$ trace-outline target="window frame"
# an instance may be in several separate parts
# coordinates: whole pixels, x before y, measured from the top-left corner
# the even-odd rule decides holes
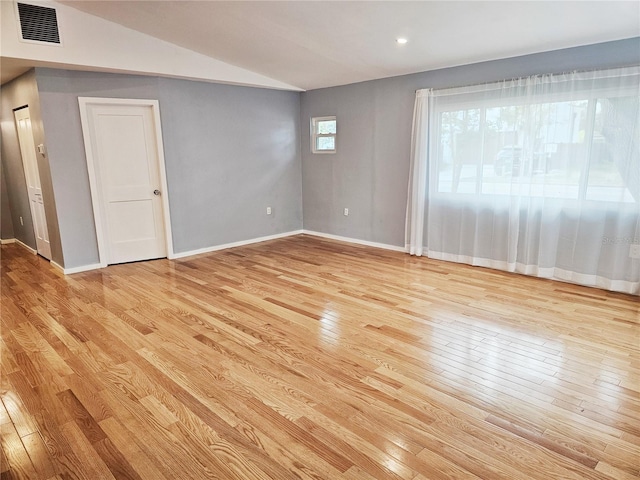
[[[337,120],[335,115],[331,116],[311,117],[310,123],[311,137],[311,152],[314,154],[337,154]],[[322,134],[318,132],[318,124],[324,121],[336,121],[336,133],[326,134]],[[334,148],[330,150],[325,149],[321,150],[317,148],[317,142],[318,138],[325,138],[328,137],[332,137],[334,140]]]

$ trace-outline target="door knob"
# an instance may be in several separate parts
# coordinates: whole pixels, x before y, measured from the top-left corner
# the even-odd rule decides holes
[[[161,194],[160,190],[156,189],[153,192],[154,195],[159,196]]]

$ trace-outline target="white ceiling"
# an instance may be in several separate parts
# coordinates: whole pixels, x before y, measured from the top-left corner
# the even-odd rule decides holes
[[[538,52],[640,36],[640,1],[632,1],[382,1],[132,1],[73,1],[60,2],[69,6],[217,59],[307,90]],[[402,46],[394,42],[399,35],[408,38],[409,42]]]

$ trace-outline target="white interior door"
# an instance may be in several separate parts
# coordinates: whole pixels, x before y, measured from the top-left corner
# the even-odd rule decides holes
[[[25,107],[14,112],[17,129],[19,143],[23,164],[27,186],[30,207],[36,240],[38,254],[50,260],[51,260],[51,250],[46,220],[37,160],[37,156],[30,118],[29,108]]]
[[[88,103],[89,99],[85,99],[83,122],[85,133],[85,142],[89,141],[88,159],[95,178],[92,190],[95,211],[97,206],[99,228],[97,232],[102,238],[102,244],[107,264],[119,263],[167,257],[167,241],[165,230],[159,155],[159,128],[155,128],[157,119],[151,105],[103,104]]]

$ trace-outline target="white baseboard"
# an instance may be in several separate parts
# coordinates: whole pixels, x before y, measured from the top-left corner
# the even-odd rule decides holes
[[[297,235],[303,233],[303,230],[297,230],[278,234],[261,237],[235,242],[192,250],[183,252],[173,253],[168,259],[177,259],[216,251],[241,246],[277,239]]]
[[[4,245],[7,244],[11,244],[15,243],[19,245],[27,250],[31,253],[33,254],[37,254],[37,250],[34,249],[18,239],[14,238],[10,239],[2,239],[0,240],[0,244]]]
[[[65,268],[53,261],[50,261],[51,265],[55,268],[59,270],[66,275],[88,271],[103,268],[102,264],[96,264],[84,265],[77,267]]]
[[[56,269],[62,272],[63,273],[65,273],[65,271],[64,267],[63,267],[55,262],[56,261],[51,260],[50,262],[51,266],[52,266]]]
[[[600,276],[580,273],[554,267],[542,267],[520,263],[507,263],[509,262],[484,258],[453,254],[442,252],[429,251],[425,248],[423,254],[433,259],[484,267],[506,272],[521,274],[529,276],[576,284],[589,287],[593,287],[634,295],[640,295],[640,282],[636,282],[612,279]]]
[[[346,237],[314,231],[308,230],[302,230],[301,233],[313,236],[321,237],[339,241],[367,246],[400,252],[404,253],[407,251],[404,247],[381,243]]]
[[[177,259],[200,254],[251,244],[291,236],[301,234],[302,230],[288,232],[267,236],[226,244],[203,248],[201,249],[171,254],[167,259]],[[52,266],[62,272],[66,275],[104,268],[105,266],[98,263],[69,268],[65,268],[55,262],[51,261]]]
[[[30,252],[35,255],[36,253],[37,255],[37,250],[31,247],[18,239],[16,239],[16,243],[17,243]]]
[[[297,230],[266,236],[235,242],[182,252],[173,253],[168,259],[178,259],[201,254],[242,246],[303,234],[331,239],[348,243],[356,244],[400,252],[406,252],[405,248],[392,245],[385,244],[329,234],[307,230]],[[103,268],[101,264],[93,264],[70,268],[65,268],[56,263],[51,261],[52,266],[67,275],[77,273]]]

